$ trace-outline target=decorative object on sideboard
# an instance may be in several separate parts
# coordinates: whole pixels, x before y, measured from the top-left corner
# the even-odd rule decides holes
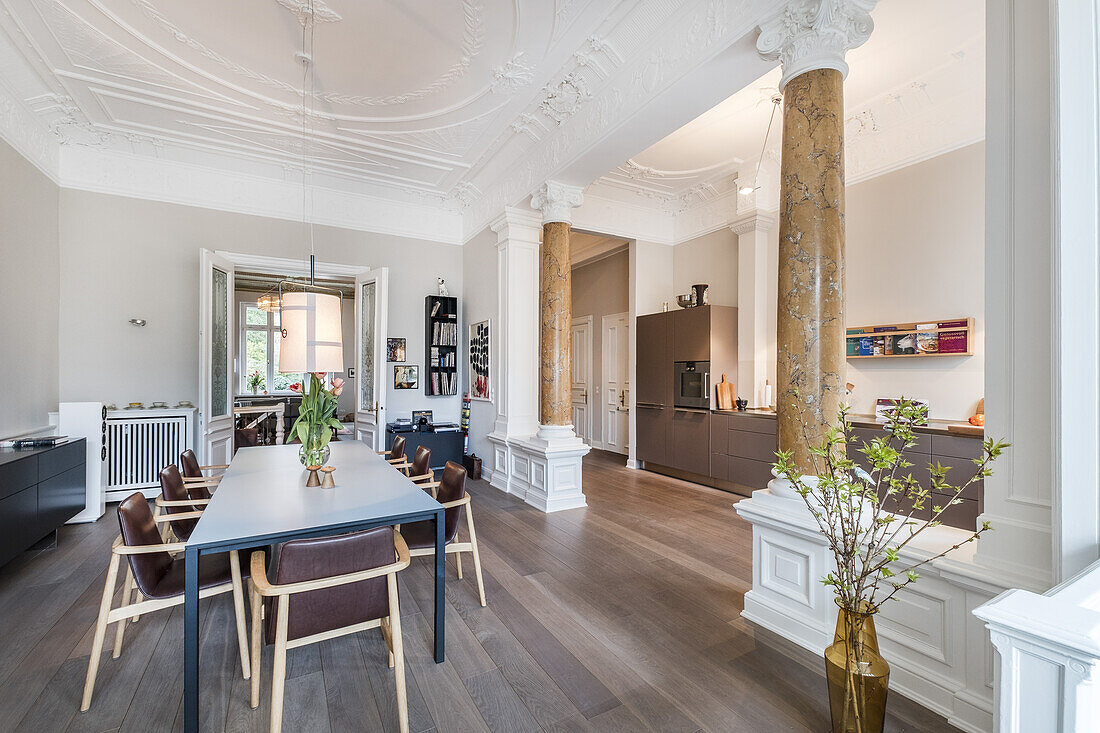
[[[748,403],[747,399],[743,398],[738,398],[736,401],[736,409],[742,412],[746,411],[748,407]]]
[[[694,293],[688,293],[690,294],[678,295],[676,297],[676,303],[682,308],[690,308],[695,306]]]
[[[695,306],[704,306],[709,305],[709,284],[702,283],[692,285],[692,293]]]
[[[258,371],[254,371],[247,376],[246,385],[252,394],[256,395],[259,391],[264,389],[265,383],[265,377]],[[154,404],[154,408],[158,405]]]
[[[469,375],[470,380],[469,391],[469,398],[473,400],[487,401],[491,400],[491,327],[490,320],[486,320],[471,324],[469,328]]]
[[[402,362],[406,361],[406,338],[387,338],[387,362]]]
[[[301,443],[299,457],[303,466],[324,465],[330,454],[330,442],[334,433],[342,427],[336,417],[337,401],[343,389],[344,379],[335,376],[327,386],[323,374],[310,373],[309,378],[310,382],[309,389],[303,394],[299,408],[299,414],[286,437],[287,443],[297,438]],[[290,388],[294,392],[303,393],[302,383],[294,383]]]
[[[973,476],[956,486],[945,480],[950,467],[930,464],[931,488],[926,488],[902,467],[908,466],[904,452],[918,445],[913,427],[927,425],[927,406],[901,397],[889,412],[883,433],[858,449],[874,467],[870,472],[859,470],[846,453],[846,447],[857,443],[845,406],[820,445],[814,446],[816,476],[805,476],[792,461],[792,451],[778,451],[774,469],[777,480],[801,496],[832,551],[836,569],[821,579],[835,593],[838,610],[838,624],[833,644],[824,651],[833,733],[880,733],[884,727],[890,665],[880,656],[872,619],[884,604],[920,577],[916,570],[977,539],[991,528],[988,522],[943,552],[910,554],[905,548],[925,529],[939,525],[941,516],[950,506],[962,503],[961,495],[968,487],[992,474],[990,466],[1009,445],[986,438]],[[805,427],[805,412],[796,392],[801,421]],[[924,520],[918,515],[931,503],[931,511]]]
[[[146,319],[137,318],[133,318],[128,321],[133,325],[139,327],[144,327],[147,323]]]
[[[437,278],[438,295],[443,297],[449,296],[449,292],[447,287],[443,278]]]
[[[433,410],[413,410],[411,422],[415,429],[419,431],[426,431],[430,430],[433,424]]]
[[[394,370],[394,388],[403,390],[408,389],[414,389],[418,388],[419,379],[418,378],[419,370],[417,365],[395,365]]]
[[[984,427],[985,418],[984,407],[984,398],[981,398],[978,403],[977,408],[974,415],[972,415],[967,421],[973,426],[977,426]]]

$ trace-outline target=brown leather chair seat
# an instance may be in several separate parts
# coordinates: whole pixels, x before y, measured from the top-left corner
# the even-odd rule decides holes
[[[436,497],[441,504],[460,499],[465,495],[466,472],[463,467],[449,460],[445,466]],[[401,524],[400,531],[410,550],[431,548],[435,547],[435,535],[434,522],[430,520]],[[444,543],[449,544],[455,540],[459,522],[463,514],[464,507],[456,506],[445,510]]]

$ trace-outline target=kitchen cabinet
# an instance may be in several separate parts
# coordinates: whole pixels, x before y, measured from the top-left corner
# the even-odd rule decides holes
[[[639,402],[635,413],[636,419],[636,455],[638,460],[660,465],[669,465],[669,445],[671,408],[645,405]]]
[[[637,318],[636,342],[637,346],[635,390],[635,399],[639,406],[644,404],[671,407],[673,390],[673,360],[670,355],[670,336],[671,312],[662,312]]]
[[[672,424],[671,454],[667,464],[676,469],[704,476],[710,476],[710,423],[711,415],[709,411],[678,408],[673,411]]]

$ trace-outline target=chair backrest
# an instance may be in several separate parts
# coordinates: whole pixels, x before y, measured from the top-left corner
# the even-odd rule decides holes
[[[424,446],[417,446],[412,463],[410,473],[411,476],[420,476],[428,474],[430,470],[430,462],[431,450]]]
[[[128,546],[136,546],[159,545],[163,542],[146,499],[141,492],[135,492],[119,504],[117,513],[123,543]],[[127,556],[130,567],[140,591],[147,597],[153,597],[158,584],[173,563],[173,557],[167,552],[157,552],[131,555]]]
[[[188,490],[176,465],[170,464],[161,470],[159,476],[162,497],[168,501],[186,501],[195,497],[189,495]],[[197,519],[186,519],[169,522],[173,532],[179,540],[186,541],[189,537],[197,523]],[[167,514],[175,514],[192,512],[201,507],[180,506],[176,507],[165,507]]]
[[[192,449],[187,449],[180,453],[179,469],[183,476],[189,478],[202,478],[203,476],[199,463],[195,454]]]
[[[449,460],[445,465],[442,477],[437,492],[437,499],[441,504],[461,499],[465,494],[465,484],[467,476],[467,471],[463,466]],[[454,540],[464,507],[460,506],[445,509],[445,542],[449,543]]]
[[[396,562],[393,527],[379,527],[357,533],[321,538],[289,541],[282,546],[278,557],[275,584],[285,584],[319,579],[377,568]],[[381,576],[355,583],[291,595],[289,600],[288,641],[390,615],[386,576]],[[277,599],[269,596],[266,617],[266,643],[274,643],[277,617]]]
[[[390,460],[402,458],[405,456],[405,452],[406,440],[404,436],[400,435],[395,435],[388,457]]]

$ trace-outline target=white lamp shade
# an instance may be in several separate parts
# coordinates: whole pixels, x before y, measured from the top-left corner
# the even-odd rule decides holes
[[[322,372],[338,373],[344,370],[341,317],[341,304],[339,296],[312,292],[290,292],[283,295],[281,310],[281,327],[285,333],[280,345],[278,371],[286,373]]]

